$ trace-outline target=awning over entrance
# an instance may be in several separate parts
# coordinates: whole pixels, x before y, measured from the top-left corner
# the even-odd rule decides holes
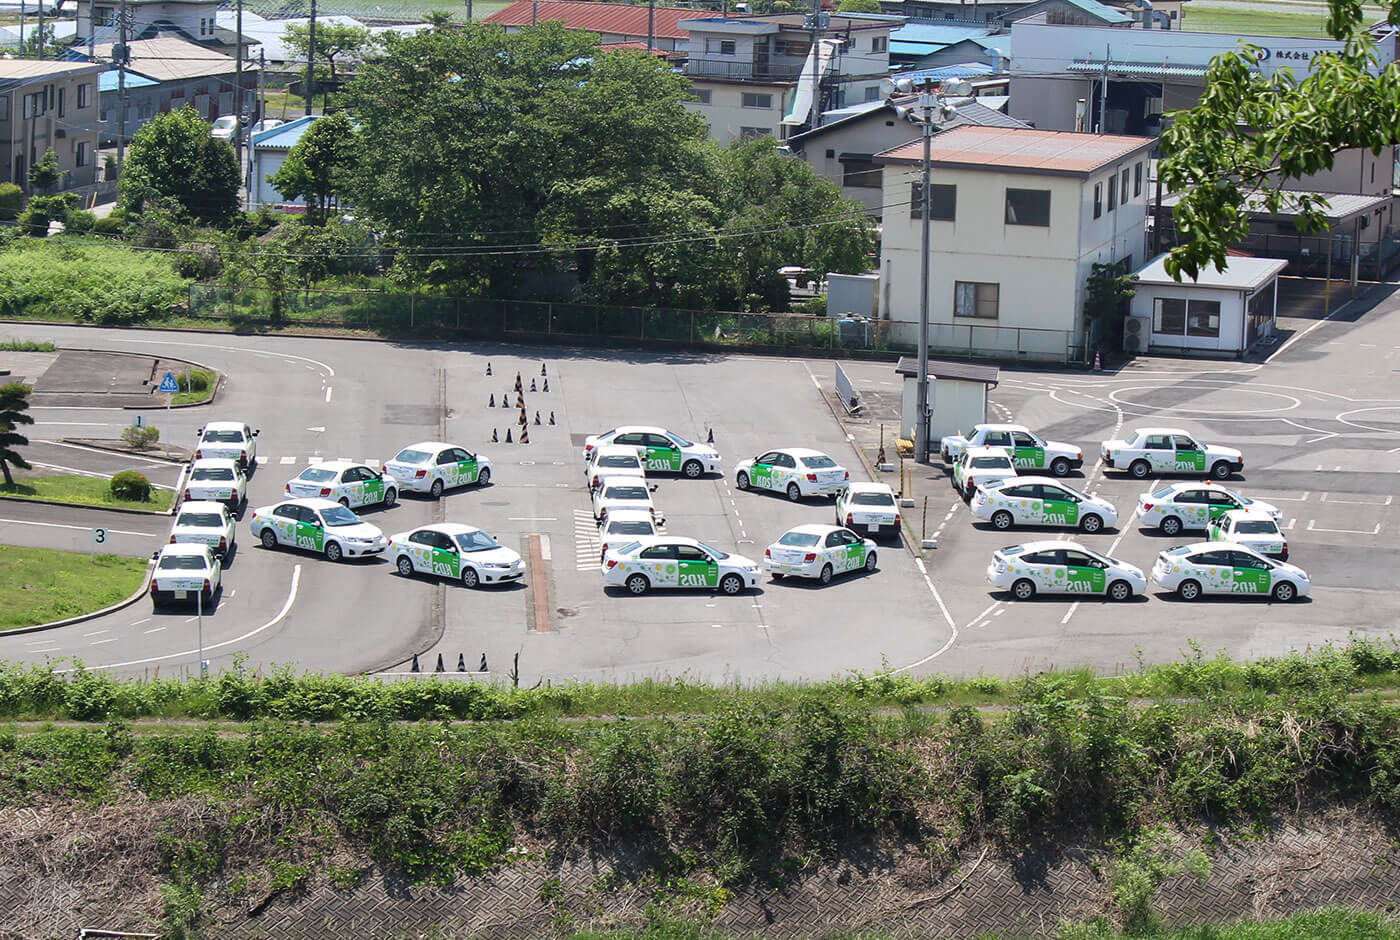
[[[1182,65],[1175,65],[1168,63],[1120,62],[1109,61],[1106,70],[1110,76],[1163,81],[1182,78],[1203,79],[1207,71],[1206,66]],[[1101,61],[1070,62],[1066,68],[1073,73],[1083,73],[1087,76],[1100,75],[1105,72],[1105,64]]]

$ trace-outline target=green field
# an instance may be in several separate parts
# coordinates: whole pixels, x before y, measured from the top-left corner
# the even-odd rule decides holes
[[[0,495],[23,498],[51,500],[60,502],[163,512],[170,508],[173,491],[152,488],[150,502],[116,499],[108,492],[108,479],[75,475],[54,475],[50,476],[32,476],[19,478],[13,486],[0,485]]]
[[[101,609],[123,600],[139,588],[148,562],[144,559],[99,555],[93,560],[85,553],[0,545],[0,569],[6,573],[0,580],[0,632],[66,618]]]
[[[1242,35],[1263,35],[1308,38],[1325,38],[1325,13],[1305,13],[1279,12],[1273,9],[1252,10],[1235,7],[1199,7],[1193,4],[1186,10],[1184,30]]]

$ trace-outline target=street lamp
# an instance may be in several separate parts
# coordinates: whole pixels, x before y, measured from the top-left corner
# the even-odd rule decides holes
[[[915,441],[915,459],[921,463],[927,463],[929,458],[928,421],[930,414],[927,383],[928,377],[929,313],[931,246],[931,141],[935,128],[956,116],[956,108],[945,101],[945,96],[965,96],[971,93],[970,84],[962,81],[938,82],[927,78],[916,83],[910,79],[900,79],[895,84],[895,97],[916,96],[914,103],[893,105],[898,115],[911,122],[920,125],[922,132],[922,180],[920,188],[922,231],[920,314],[919,325],[917,391]]]

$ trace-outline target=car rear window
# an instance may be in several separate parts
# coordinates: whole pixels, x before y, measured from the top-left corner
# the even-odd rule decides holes
[[[779,540],[779,544],[796,547],[811,547],[817,545],[820,539],[818,535],[810,533],[788,532]]]
[[[599,467],[624,468],[640,468],[640,463],[639,458],[635,455],[611,455],[600,457],[597,462]]]
[[[1151,493],[1151,498],[1155,500],[1164,500],[1172,495],[1174,491],[1173,486],[1168,486]]]
[[[426,462],[432,455],[426,452],[410,449],[405,449],[398,454],[393,460],[403,463],[416,464]]]
[[[204,558],[199,555],[168,555],[161,558],[159,566],[160,570],[203,570],[207,567]]]
[[[856,505],[867,506],[891,506],[895,504],[892,495],[883,493],[857,493],[853,495],[851,502]]]
[[[818,456],[804,457],[800,458],[803,464],[810,469],[829,469],[837,466],[836,462],[828,456],[822,455]]]
[[[334,480],[338,472],[314,467],[304,471],[298,478],[303,481],[317,483],[325,482]]]
[[[971,467],[981,469],[1005,469],[1010,468],[1011,464],[1008,458],[988,456],[989,457],[976,457],[972,459]]]
[[[649,499],[648,490],[643,486],[612,486],[607,489],[605,493],[606,498],[628,500],[644,500]]]
[[[1278,534],[1278,526],[1271,520],[1249,520],[1240,522],[1237,526],[1236,532],[1240,534]]]
[[[607,529],[609,535],[648,535],[655,534],[654,526],[650,523],[642,520],[624,521],[611,523]]]
[[[231,481],[235,479],[234,472],[228,468],[209,468],[195,468],[192,472],[191,479],[196,480],[227,481]]]
[[[227,431],[211,430],[205,432],[202,441],[209,443],[243,443],[243,435],[241,431]]]
[[[177,526],[202,527],[222,527],[225,521],[218,513],[203,513],[189,512],[180,514],[177,521]]]

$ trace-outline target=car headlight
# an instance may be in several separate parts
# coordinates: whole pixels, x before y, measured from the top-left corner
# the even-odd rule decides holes
[[[490,562],[481,564],[483,568],[492,569],[508,569],[514,567],[515,562]]]

